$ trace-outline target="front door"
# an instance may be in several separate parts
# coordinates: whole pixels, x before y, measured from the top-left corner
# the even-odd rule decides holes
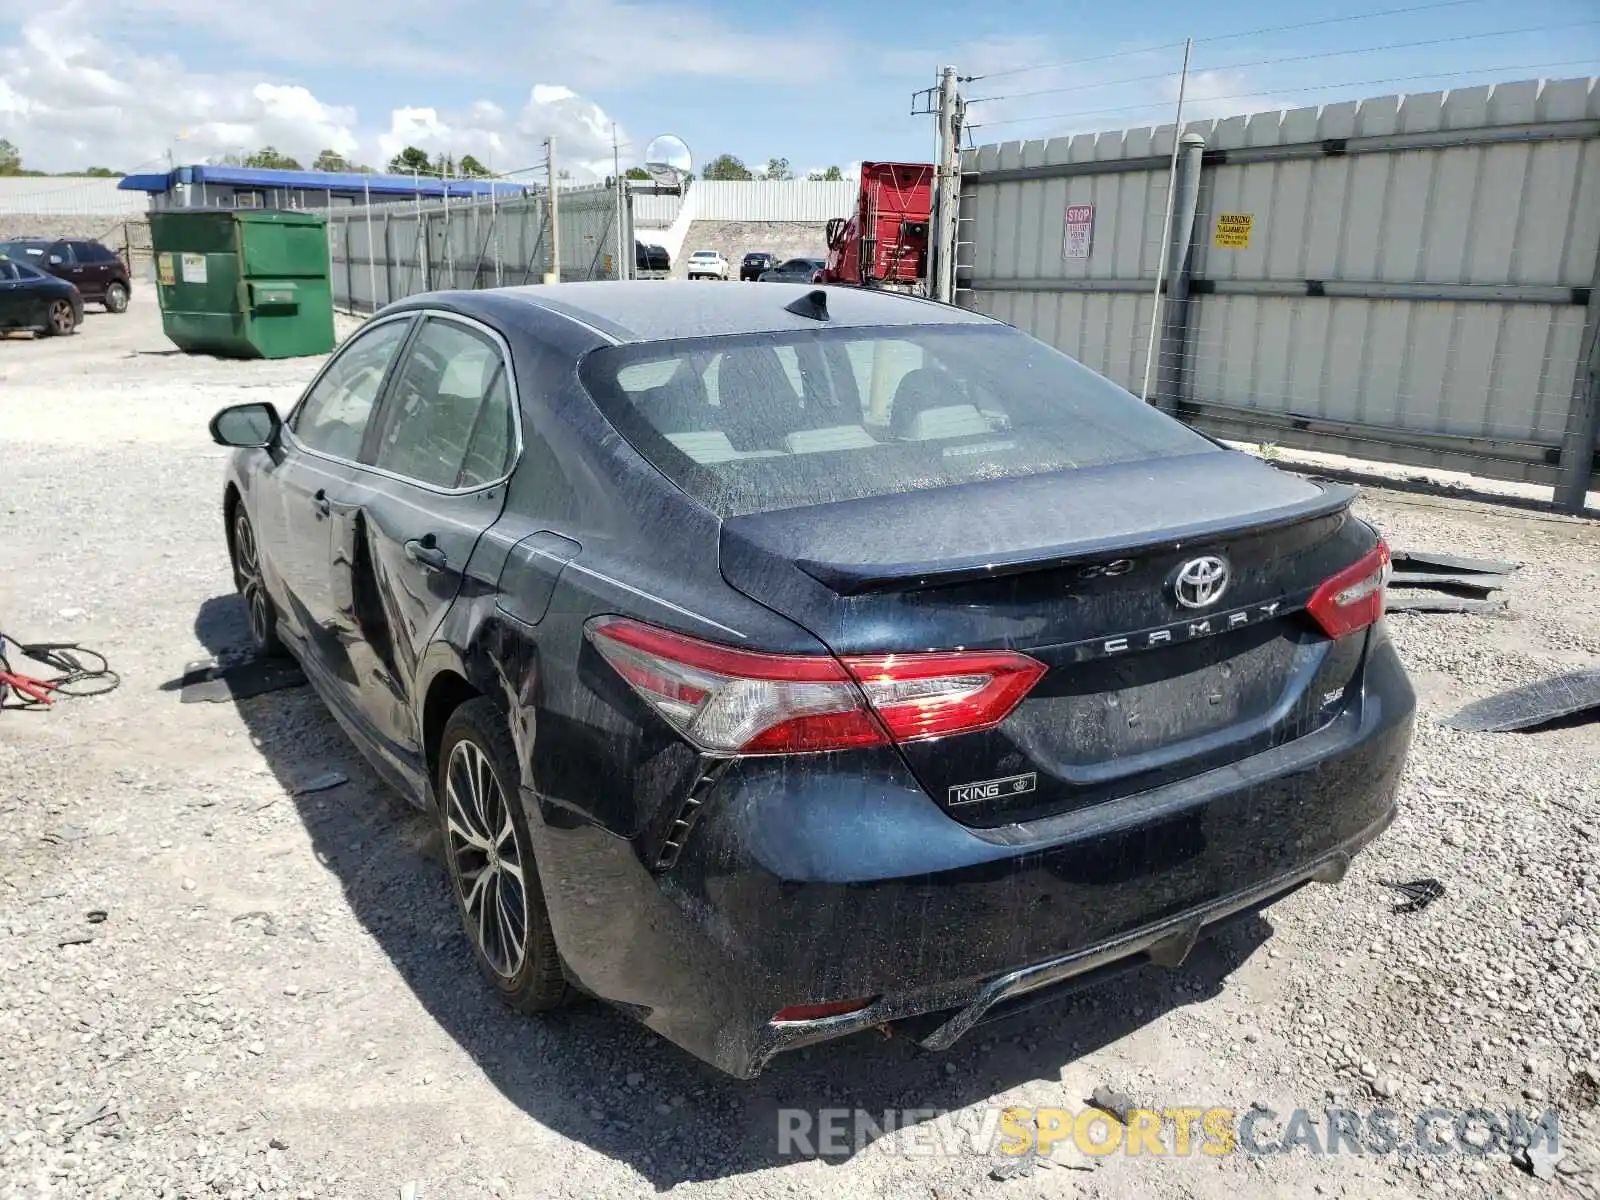
[[[384,382],[413,322],[409,316],[368,325],[335,354],[287,420],[288,435],[252,485],[257,494],[250,505],[264,566],[286,624],[328,676],[339,680],[351,675],[347,651],[338,638],[330,570],[332,519],[339,496],[347,489]]]
[[[429,314],[404,352],[373,425],[358,469],[338,505],[333,553],[336,607],[359,687],[354,697],[369,722],[396,753],[409,757],[420,753],[418,670],[421,657],[453,601],[464,589],[491,588],[497,580],[473,580],[467,568],[481,534],[499,518],[519,439],[505,345],[487,329],[461,317]]]
[[[72,279],[85,299],[99,300],[103,298],[108,280],[108,264],[103,262],[95,246],[89,243],[74,241],[66,243],[74,264]]]

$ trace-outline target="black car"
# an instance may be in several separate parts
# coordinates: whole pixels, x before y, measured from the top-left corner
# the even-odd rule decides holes
[[[671,265],[669,253],[661,246],[636,242],[636,253],[635,276],[641,279],[667,279],[670,274]]]
[[[760,274],[759,281],[766,282],[806,283],[821,282],[821,273],[826,265],[825,260],[818,258],[792,258]]]
[[[234,447],[221,503],[229,555],[261,650],[287,648],[382,775],[438,819],[450,875],[479,966],[504,1000],[522,1011],[547,1010],[575,991],[605,999],[705,1060],[746,1078],[783,1050],[892,1022],[937,1050],[986,1019],[1117,963],[1178,964],[1206,927],[1316,881],[1333,882],[1393,817],[1415,699],[1382,620],[1389,551],[1351,510],[1352,488],[1302,479],[1211,441],[1024,333],[971,311],[868,290],[775,286],[751,295],[678,283],[606,282],[419,295],[386,308],[343,345],[285,418],[264,402],[223,409],[212,437]]]
[[[129,269],[119,256],[98,241],[74,239],[22,238],[0,243],[0,254],[71,283],[84,300],[101,304],[108,313],[118,314],[126,312],[131,292]]]
[[[22,262],[0,254],[0,331],[33,330],[49,335],[65,335],[73,333],[83,318],[83,299],[73,285]]]
[[[776,256],[768,252],[751,252],[745,254],[741,262],[739,275],[740,281],[756,281],[761,277],[762,273],[774,267],[777,261]]]

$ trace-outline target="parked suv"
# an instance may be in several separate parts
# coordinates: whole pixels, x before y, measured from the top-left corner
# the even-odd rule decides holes
[[[669,277],[671,264],[669,255],[665,248],[655,244],[647,244],[636,241],[636,264],[635,277],[641,279],[650,279],[663,280]]]
[[[97,241],[69,239],[25,238],[0,243],[0,254],[72,283],[84,300],[102,304],[107,312],[118,314],[126,311],[131,291],[130,278],[126,265],[115,253]]]
[[[749,252],[743,258],[740,269],[740,281],[758,281],[763,272],[771,269],[777,265],[777,260],[775,255],[769,252]]]
[[[726,282],[729,273],[727,260],[716,250],[697,250],[690,255],[686,265],[687,276],[690,280],[703,279],[713,279]]]

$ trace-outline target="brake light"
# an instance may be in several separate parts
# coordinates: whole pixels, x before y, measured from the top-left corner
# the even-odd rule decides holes
[[[624,618],[606,617],[589,622],[586,632],[601,656],[662,716],[697,747],[710,752],[753,755],[826,751],[915,740],[986,729],[1003,720],[1046,671],[1042,663],[1012,652],[937,653],[852,657],[769,654],[722,646]]]
[[[1309,602],[1308,611],[1330,637],[1337,638],[1368,628],[1384,616],[1385,590],[1392,570],[1390,550],[1381,538],[1375,547],[1355,563],[1332,576],[1319,586]]]

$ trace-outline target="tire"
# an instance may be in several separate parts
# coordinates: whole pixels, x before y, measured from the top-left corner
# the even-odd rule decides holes
[[[236,588],[245,603],[252,641],[258,657],[272,658],[285,656],[287,652],[277,632],[278,614],[274,603],[266,587],[260,561],[259,547],[243,501],[235,504],[230,547]]]
[[[504,1004],[524,1014],[548,1011],[564,1003],[569,992],[539,881],[526,819],[517,796],[515,757],[504,712],[490,698],[480,697],[459,706],[446,723],[440,747],[436,788],[442,847],[464,929],[479,969]]]
[[[78,322],[78,316],[71,301],[67,299],[59,299],[51,302],[46,311],[45,336],[68,336],[75,332]]]
[[[119,282],[114,282],[108,286],[103,302],[106,313],[121,315],[127,311],[129,300],[129,294],[126,286]]]

